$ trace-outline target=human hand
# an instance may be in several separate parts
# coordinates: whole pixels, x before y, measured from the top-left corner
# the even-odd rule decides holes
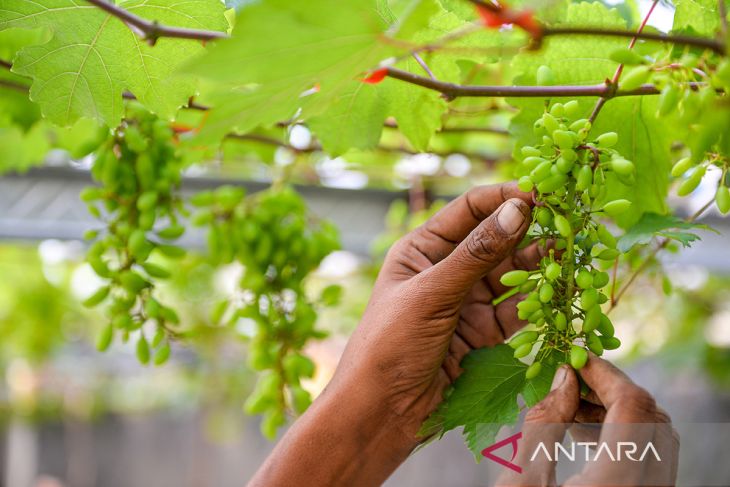
[[[641,486],[673,485],[676,479],[679,447],[679,439],[666,412],[656,405],[654,398],[645,390],[633,383],[625,374],[608,362],[593,355],[585,366],[578,372],[591,391],[581,399],[578,378],[574,370],[566,365],[559,368],[554,378],[550,394],[526,414],[517,456],[514,462],[522,468],[522,474],[506,470],[496,485],[505,486],[556,486],[554,444],[562,442],[566,431],[570,431],[574,442],[592,443],[598,448],[605,444],[615,458],[604,452],[600,456],[594,453],[581,472],[568,478],[563,486]],[[616,454],[622,441],[625,450],[636,444],[638,450],[632,457],[639,458],[650,441],[661,461],[652,453],[645,455],[642,461],[634,461],[625,455],[620,460]],[[545,445],[552,458],[534,454],[540,443]]]
[[[349,342],[330,387],[356,401],[368,404],[386,404],[381,417],[377,418],[378,424],[391,423],[403,433],[404,441],[413,448],[418,442],[416,434],[422,423],[441,401],[444,390],[460,373],[459,362],[470,350],[501,343],[525,324],[517,318],[516,304],[520,297],[514,296],[495,306],[491,302],[507,290],[498,280],[503,273],[516,269],[535,269],[543,254],[536,243],[515,251],[530,225],[531,194],[520,192],[514,184],[477,187],[452,202],[424,224],[396,243],[387,255],[361,323]]]

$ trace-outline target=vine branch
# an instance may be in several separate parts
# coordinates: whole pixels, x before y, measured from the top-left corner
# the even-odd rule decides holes
[[[226,33],[218,31],[211,31],[167,26],[146,19],[138,16],[125,9],[105,0],[85,0],[89,3],[105,11],[111,15],[119,19],[130,27],[139,32],[143,38],[152,45],[156,44],[157,39],[163,37],[209,41],[229,37]]]

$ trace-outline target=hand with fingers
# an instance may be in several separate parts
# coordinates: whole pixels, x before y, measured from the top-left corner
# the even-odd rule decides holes
[[[633,383],[625,374],[608,362],[593,355],[578,373],[591,390],[585,397],[581,397],[578,376],[567,364],[558,369],[553,381],[551,392],[526,415],[517,456],[514,462],[522,468],[521,474],[507,471],[497,480],[499,486],[556,486],[556,458],[554,445],[563,441],[566,433],[570,434],[572,441],[585,447],[590,444],[592,451],[581,472],[571,476],[564,481],[563,486],[674,486],[676,478],[679,449],[679,439],[666,412],[657,405],[653,397],[645,390]],[[579,450],[578,458],[585,458],[584,450]],[[545,446],[545,450],[539,450],[541,444]]]
[[[387,255],[361,322],[348,343],[334,377],[321,396],[285,436],[254,479],[253,485],[285,485],[293,476],[306,485],[380,485],[420,442],[417,433],[422,423],[441,401],[446,388],[460,373],[459,362],[470,350],[501,343],[525,324],[517,318],[516,305],[520,297],[514,296],[495,306],[493,300],[508,290],[498,281],[503,273],[516,269],[535,269],[544,254],[536,243],[517,249],[530,224],[532,195],[518,190],[516,183],[477,187],[453,201],[423,225],[396,243]],[[319,449],[332,448],[325,463],[315,454],[304,453],[314,445]]]

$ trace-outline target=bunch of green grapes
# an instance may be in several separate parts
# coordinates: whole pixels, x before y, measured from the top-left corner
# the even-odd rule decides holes
[[[723,59],[718,62],[717,58],[708,53],[699,56],[688,51],[675,59],[671,53],[664,59],[653,59],[628,49],[621,49],[612,53],[612,59],[631,67],[621,79],[620,88],[627,90],[634,89],[649,81],[662,89],[657,102],[657,117],[665,117],[676,113],[680,124],[695,131],[688,144],[691,155],[678,161],[672,168],[672,177],[682,178],[678,188],[678,196],[688,195],[697,188],[710,167],[715,166],[720,169],[722,175],[715,194],[715,201],[720,212],[724,214],[730,212],[730,183],[727,179],[730,149],[730,137],[727,132],[730,125],[730,110],[725,95],[730,89],[730,61]],[[691,82],[705,84],[699,87],[689,87]]]
[[[185,254],[184,250],[170,243],[182,235],[185,229],[178,221],[184,209],[182,201],[177,192],[180,185],[182,164],[173,144],[173,134],[168,124],[143,111],[134,113],[112,133],[106,142],[98,149],[92,169],[92,177],[102,185],[86,188],[81,195],[92,215],[105,223],[103,231],[94,230],[87,233],[86,238],[95,240],[88,250],[87,260],[97,275],[107,282],[85,301],[86,306],[95,306],[105,302],[110,321],[98,338],[97,346],[99,350],[106,350],[117,334],[125,342],[132,338],[136,339],[137,357],[145,365],[151,360],[158,365],[166,361],[170,353],[169,339],[174,333],[171,327],[180,321],[174,310],[162,304],[155,297],[155,280],[170,277],[170,272],[159,263],[161,256],[177,258]]]
[[[209,226],[208,244],[212,259],[219,264],[238,262],[244,269],[238,288],[238,295],[219,304],[214,310],[213,321],[236,327],[246,324],[254,326],[250,333],[249,366],[262,373],[253,392],[246,401],[245,408],[250,414],[263,414],[262,432],[269,437],[275,436],[277,429],[286,422],[287,412],[302,413],[311,403],[310,393],[301,386],[301,379],[313,377],[315,370],[313,361],[301,352],[308,340],[322,338],[326,335],[315,327],[317,305],[334,305],[341,289],[337,286],[326,287],[316,303],[307,298],[303,284],[306,277],[319,266],[322,259],[338,247],[338,234],[333,224],[312,219],[301,196],[289,187],[274,188],[246,197],[243,189],[225,185],[212,192],[198,193],[191,202],[200,209],[193,217],[194,224]]]
[[[623,184],[630,185],[634,182],[635,165],[611,148],[618,142],[617,133],[610,132],[589,139],[590,122],[585,119],[575,120],[579,108],[576,101],[564,104],[554,103],[534,125],[535,134],[542,137],[541,145],[522,147],[524,176],[519,179],[519,188],[524,191],[535,191],[537,203],[529,236],[540,241],[551,249],[535,271],[516,270],[502,275],[501,282],[512,289],[510,293],[527,293],[527,298],[518,304],[518,316],[532,324],[534,328],[516,335],[509,343],[515,350],[514,355],[518,358],[526,357],[540,344],[533,363],[526,371],[528,379],[539,375],[543,360],[557,360],[579,369],[586,363],[588,349],[600,356],[605,349],[614,349],[620,346],[610,319],[602,312],[601,305],[609,299],[601,290],[609,284],[609,275],[600,268],[610,265],[619,255],[616,239],[598,219],[605,216],[613,217],[629,209],[630,201],[616,200],[598,206],[596,202],[606,200],[606,176],[612,172]]]

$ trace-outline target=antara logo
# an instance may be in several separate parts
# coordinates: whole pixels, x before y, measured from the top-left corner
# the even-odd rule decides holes
[[[538,442],[529,459],[531,463],[541,456],[552,462],[556,462],[563,458],[569,461],[584,460],[588,462],[595,462],[605,458],[613,462],[627,461],[640,462],[650,455],[657,461],[662,461],[654,445],[649,441],[642,450],[635,442],[616,442],[614,447],[605,442],[570,442],[565,446],[559,441],[550,446],[544,442]],[[513,463],[518,451],[518,442],[524,436],[519,432],[486,448],[481,452],[484,457],[518,473],[523,473],[522,467]],[[508,459],[495,455],[495,451],[507,445],[511,446],[511,455]],[[585,454],[579,456],[581,448]]]

